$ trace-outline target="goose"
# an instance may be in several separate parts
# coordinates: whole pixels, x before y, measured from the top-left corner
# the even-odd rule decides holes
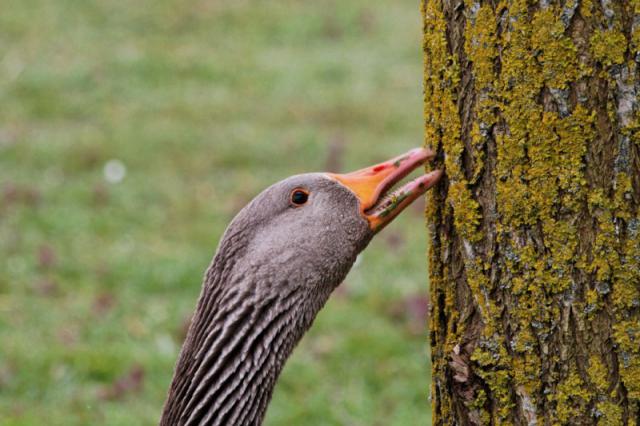
[[[333,291],[344,279],[358,255],[376,234],[392,221],[399,213],[436,183],[443,172],[437,170],[425,174],[392,191],[392,187],[415,169],[435,156],[429,148],[417,148],[385,162],[347,174],[313,173],[292,176],[272,185],[257,196],[236,215],[224,233],[211,263],[205,273],[201,293],[176,365],[160,422],[161,426],[225,425],[261,425],[279,375],[287,359]]]

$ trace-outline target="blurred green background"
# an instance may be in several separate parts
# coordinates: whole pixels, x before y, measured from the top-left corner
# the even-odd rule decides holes
[[[395,155],[422,144],[421,32],[418,0],[227,1],[2,0],[0,26],[0,425],[150,425],[157,422],[188,321],[200,290],[201,279],[226,224],[243,205],[267,185],[295,173],[324,170],[349,171]],[[426,237],[421,202],[413,206],[377,237],[324,309],[287,364],[268,412],[266,425],[422,425],[430,423],[428,353],[426,323]]]

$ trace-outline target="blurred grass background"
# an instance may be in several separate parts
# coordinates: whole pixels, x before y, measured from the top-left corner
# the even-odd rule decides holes
[[[420,18],[418,0],[224,1],[4,0],[0,17],[0,425],[149,425],[157,423],[187,322],[200,290],[202,275],[229,220],[250,199],[269,184],[295,173],[324,170],[348,171],[397,154],[422,144],[421,61]],[[286,366],[267,416],[267,425],[422,425],[430,423],[426,314],[425,232],[421,205],[414,206],[377,237],[323,311]]]

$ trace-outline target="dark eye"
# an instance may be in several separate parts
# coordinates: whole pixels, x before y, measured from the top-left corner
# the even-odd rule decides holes
[[[305,204],[308,200],[309,193],[307,191],[300,189],[295,189],[291,194],[291,203],[295,206],[300,206]]]

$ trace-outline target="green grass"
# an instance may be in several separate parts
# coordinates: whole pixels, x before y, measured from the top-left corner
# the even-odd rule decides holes
[[[184,322],[194,308],[202,277],[225,225],[243,205],[266,185],[292,174],[325,169],[332,146],[342,146],[341,169],[347,171],[395,155],[422,143],[420,16],[417,1],[215,1],[150,0],[130,2],[86,0],[5,0],[0,15],[0,359],[0,416],[2,425],[111,425],[156,424],[181,342]],[[429,423],[429,370],[424,319],[407,316],[406,299],[426,294],[425,233],[420,208],[409,209],[374,241],[338,292],[333,296],[285,368],[267,415],[267,425],[404,425]],[[105,182],[103,167],[112,158],[121,161],[128,171],[122,183]],[[131,372],[143,368],[143,378]]]

